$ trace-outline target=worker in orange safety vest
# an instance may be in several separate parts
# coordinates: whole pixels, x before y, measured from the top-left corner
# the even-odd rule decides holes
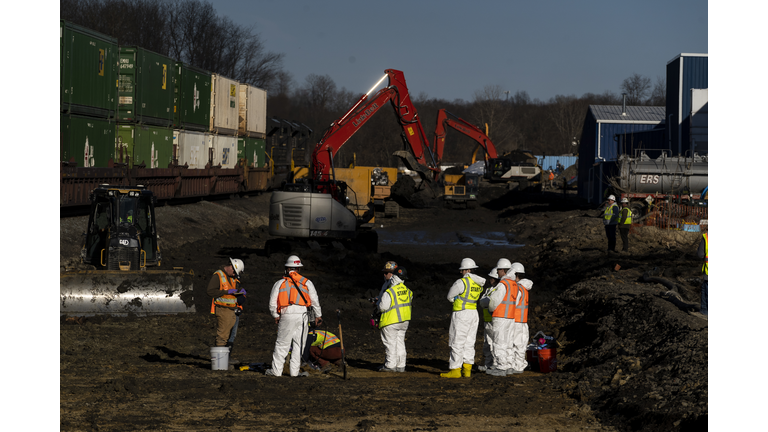
[[[229,262],[214,273],[208,285],[206,293],[212,298],[210,313],[216,316],[217,322],[217,332],[215,346],[220,347],[226,346],[230,348],[229,364],[234,364],[238,363],[231,355],[237,330],[239,319],[246,296],[246,290],[241,287],[239,278],[244,270],[243,260],[229,258]]]

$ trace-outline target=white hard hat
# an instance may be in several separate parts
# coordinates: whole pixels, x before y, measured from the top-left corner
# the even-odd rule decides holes
[[[478,267],[474,261],[470,258],[466,258],[462,259],[461,264],[459,270],[469,270],[473,269],[478,268]]]
[[[511,272],[516,273],[526,273],[522,264],[518,262],[516,262],[511,265]]]
[[[490,277],[495,279],[499,279],[499,276],[497,272],[497,268],[493,268],[489,274],[487,275]]]
[[[303,265],[299,257],[295,255],[292,255],[287,258],[286,264],[285,262],[285,267],[295,268],[298,267],[303,267]]]
[[[627,199],[626,197],[621,199],[621,203],[629,203],[628,197]]]
[[[510,269],[512,266],[511,262],[507,259],[506,258],[502,258],[500,259],[499,259],[496,265],[497,270],[498,269]]]
[[[609,200],[615,201],[615,196],[613,195],[609,195],[608,197],[608,201]]]
[[[244,265],[242,260],[238,259],[233,259],[230,257],[229,259],[230,261],[236,276],[238,276],[242,273],[244,269]]]
[[[530,290],[532,287],[533,283],[531,280],[527,279],[522,279],[517,283],[523,286],[527,289]]]

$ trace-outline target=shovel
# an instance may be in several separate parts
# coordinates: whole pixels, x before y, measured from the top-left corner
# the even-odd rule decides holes
[[[347,373],[345,357],[345,351],[343,342],[341,322],[340,314],[340,310],[337,310],[337,316],[339,323],[339,339],[341,344],[342,366],[343,375],[343,379],[347,380]]]

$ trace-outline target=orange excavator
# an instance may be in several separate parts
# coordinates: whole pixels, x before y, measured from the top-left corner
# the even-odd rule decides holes
[[[376,233],[371,228],[374,211],[372,202],[368,211],[361,214],[348,208],[347,183],[336,179],[334,163],[334,157],[339,150],[369,119],[388,103],[393,107],[402,131],[401,136],[410,151],[398,151],[393,154],[400,157],[408,168],[417,172],[424,184],[432,188],[440,176],[439,157],[429,148],[428,141],[417,112],[413,105],[402,71],[387,69],[384,76],[346,112],[328,128],[312,152],[311,171],[307,179],[284,185],[281,191],[274,191],[270,200],[269,231],[271,235],[293,240],[314,242],[314,246],[322,240],[338,243],[356,238],[367,249],[376,249],[377,239]],[[286,249],[285,245],[292,246],[291,242],[268,242],[267,252]],[[374,93],[376,88],[388,77],[388,85]]]

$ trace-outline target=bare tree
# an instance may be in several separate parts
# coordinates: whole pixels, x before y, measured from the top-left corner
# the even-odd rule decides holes
[[[582,127],[588,106],[584,101],[574,96],[563,96],[559,95],[550,100],[549,116],[558,134],[557,141],[553,143],[552,153],[569,153],[573,137],[580,136]]]
[[[657,75],[657,79],[652,91],[650,97],[647,101],[648,105],[657,106],[666,106],[666,78]]]
[[[501,86],[497,85],[487,85],[481,90],[475,92],[472,107],[472,121],[480,125],[488,124],[489,132],[489,137],[493,142],[499,153],[517,148],[517,143],[512,143],[512,138],[515,134],[515,125],[512,120],[508,104],[505,102],[504,93]]]
[[[623,81],[620,88],[623,92],[627,94],[627,103],[631,105],[640,105],[646,98],[651,87],[651,79],[635,73]]]

